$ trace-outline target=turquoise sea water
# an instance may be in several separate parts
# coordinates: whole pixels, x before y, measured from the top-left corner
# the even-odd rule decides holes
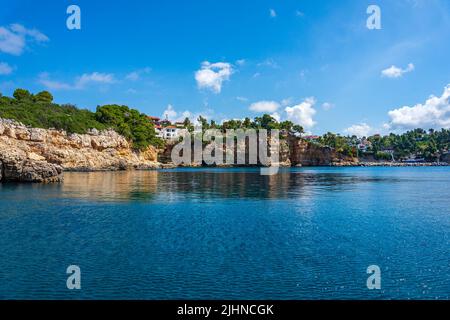
[[[101,173],[66,173],[64,184],[42,185],[8,184],[0,185],[0,298],[7,299],[342,299],[450,299],[450,168],[301,168],[283,170],[276,176],[260,176],[258,169],[182,169],[162,171]],[[66,267],[77,264],[81,269],[81,290],[68,290],[66,286]],[[367,266],[376,264],[381,268],[381,290],[367,290]]]

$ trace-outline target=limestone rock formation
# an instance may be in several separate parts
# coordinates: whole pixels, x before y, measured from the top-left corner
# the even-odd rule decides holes
[[[126,139],[114,131],[110,130],[100,132],[96,130],[92,130],[86,134],[68,134],[63,131],[50,129],[30,128],[12,120],[0,119],[0,144],[1,180],[49,182],[53,180],[60,180],[62,170],[85,171],[110,170],[123,170],[131,168],[148,169],[161,167],[157,160],[157,151],[153,146],[142,152],[134,151]]]

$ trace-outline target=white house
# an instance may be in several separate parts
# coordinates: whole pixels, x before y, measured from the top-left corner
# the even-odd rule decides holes
[[[183,135],[186,131],[186,129],[185,128],[181,128],[171,125],[170,126],[157,128],[158,127],[155,127],[157,134],[157,136],[163,139],[168,140],[172,140],[177,139]]]

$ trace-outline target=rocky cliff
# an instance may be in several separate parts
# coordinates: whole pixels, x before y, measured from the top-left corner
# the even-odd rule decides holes
[[[347,166],[358,165],[358,159],[341,154],[330,148],[320,146],[294,136],[288,136],[284,135],[279,141],[280,142],[279,151],[279,161],[278,165],[282,167],[299,166]],[[158,160],[162,163],[171,163],[171,152],[176,143],[168,143],[165,149],[158,153]],[[224,154],[226,153],[226,147],[224,144],[223,147],[218,149],[218,150]],[[246,150],[246,159],[249,160],[249,151],[247,145]],[[193,145],[191,149],[191,154],[195,153]],[[236,150],[234,150],[234,157],[236,161]],[[194,159],[191,155],[191,163],[193,163]],[[194,164],[194,166],[198,166],[201,164]],[[225,162],[225,156],[223,161]]]
[[[289,151],[290,149],[289,156],[292,166],[349,166],[358,164],[358,159],[341,154],[330,148],[317,145],[295,137],[289,137],[288,139]]]
[[[90,171],[113,170],[142,169],[151,169],[163,167],[170,167],[173,144],[168,143],[164,150],[156,150],[153,146],[142,152],[134,151],[126,139],[114,131],[110,130],[100,132],[96,130],[92,130],[86,134],[69,134],[63,131],[49,129],[31,128],[12,120],[0,119],[0,181],[47,182],[55,182],[62,181],[62,171]],[[292,136],[284,136],[280,141],[280,156],[278,166],[310,166],[353,165],[358,163],[357,159],[350,158],[337,153],[329,148],[324,148]]]
[[[50,182],[62,180],[62,170],[82,171],[111,170],[124,170],[130,168],[154,168],[159,167],[157,160],[157,150],[151,146],[143,152],[134,151],[126,139],[115,132],[110,130],[100,132],[93,130],[86,134],[69,134],[63,131],[27,127],[20,123],[10,120],[0,119],[0,181]]]

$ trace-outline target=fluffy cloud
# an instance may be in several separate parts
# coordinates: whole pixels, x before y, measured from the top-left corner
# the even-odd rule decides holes
[[[60,81],[50,80],[48,73],[42,73],[39,78],[39,82],[47,88],[53,90],[78,90],[85,89],[87,85],[92,84],[111,84],[116,82],[113,74],[110,74],[95,72],[88,74],[87,73],[77,77],[73,83],[69,83]]]
[[[409,129],[421,127],[422,128],[450,128],[450,84],[445,87],[443,94],[439,97],[432,95],[422,104],[418,104],[414,106],[406,106],[387,112],[391,120],[390,121],[387,127],[394,129]]]
[[[217,94],[221,92],[223,82],[229,80],[230,77],[233,71],[233,69],[230,63],[223,62],[211,63],[206,61],[202,63],[201,69],[196,72],[195,77],[197,84],[200,89],[208,89]]]
[[[316,123],[313,118],[317,111],[313,107],[316,102],[314,98],[311,97],[306,99],[301,103],[297,105],[290,107],[286,107],[285,110],[287,117],[287,119],[293,122],[302,126],[306,129],[311,129]]]
[[[186,110],[182,112],[177,112],[173,106],[173,105],[169,104],[166,109],[163,113],[161,117],[162,119],[166,119],[166,118],[172,122],[182,122],[187,118],[189,118],[192,123],[197,124],[199,124],[197,120],[199,116],[201,116],[208,120],[212,118],[214,114],[214,110],[207,109],[201,112],[195,113],[192,112],[188,110]]]
[[[25,49],[27,41],[33,41],[39,43],[47,42],[49,39],[47,36],[36,29],[26,29],[23,25],[17,24],[13,24],[8,27],[0,27],[0,52],[2,52],[13,55],[21,55]]]
[[[13,69],[9,64],[2,62],[0,64],[0,75],[8,75],[12,73]]]
[[[291,97],[287,98],[286,98],[281,101],[281,105],[284,107],[288,106],[288,105],[292,104],[293,98]]]
[[[397,78],[401,77],[406,73],[408,73],[414,71],[415,67],[414,64],[410,63],[411,64],[408,64],[407,68],[403,69],[400,68],[393,65],[393,66],[382,71],[381,73],[383,77],[393,78]]]
[[[163,113],[162,117],[163,119],[167,119],[171,121],[175,121],[178,114],[174,109],[172,105],[170,104],[169,104],[166,109]]]
[[[272,101],[261,101],[253,103],[252,103],[249,108],[251,111],[258,112],[270,112],[268,113],[275,112],[280,106],[280,104],[278,102]]]
[[[364,123],[359,123],[361,124],[356,124],[344,130],[344,133],[352,136],[354,135],[358,137],[368,137],[372,131],[372,129],[368,124]]]

